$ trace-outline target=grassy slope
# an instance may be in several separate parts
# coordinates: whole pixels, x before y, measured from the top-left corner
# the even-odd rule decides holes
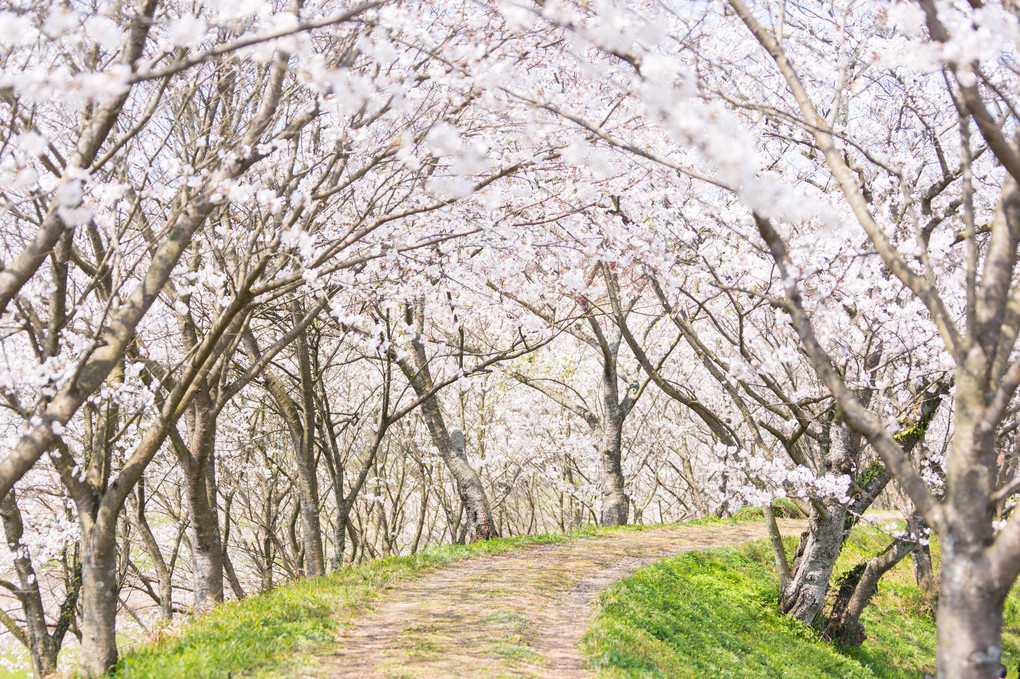
[[[914,584],[909,558],[885,577],[863,620],[869,637],[860,650],[837,649],[818,639],[816,632],[781,615],[776,606],[779,590],[767,544],[755,543],[741,547],[685,554],[642,569],[605,592],[600,599],[600,611],[584,641],[584,652],[603,677],[737,678],[832,679],[918,679],[927,671],[933,673],[935,638],[934,622],[924,611],[921,595]],[[854,532],[837,567],[837,576],[885,545],[886,538],[871,528]],[[1015,589],[1008,601],[1004,640],[1005,656],[1011,666],[1011,679],[1020,655],[1020,590]]]
[[[579,537],[617,531],[641,531],[655,526],[632,526],[612,529],[587,529],[563,535],[541,535],[499,539],[467,546],[453,545],[431,549],[416,555],[372,561],[322,577],[302,580],[236,603],[226,604],[188,624],[178,635],[137,647],[124,655],[114,672],[114,676],[127,678],[146,677],[227,677],[253,673],[262,676],[288,676],[289,663],[300,662],[300,656],[328,646],[346,623],[365,610],[383,593],[403,581],[420,577],[446,564],[474,557],[506,552],[526,545],[556,543]],[[753,512],[724,523],[756,518]]]

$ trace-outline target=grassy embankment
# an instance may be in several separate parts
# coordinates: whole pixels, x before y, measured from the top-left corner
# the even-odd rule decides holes
[[[883,579],[875,599],[863,617],[868,638],[858,650],[829,645],[815,631],[780,614],[777,605],[779,590],[770,550],[764,541],[733,548],[689,553],[646,567],[604,592],[599,601],[600,610],[584,641],[584,651],[602,677],[724,678],[841,679],[921,679],[926,671],[934,674],[935,624],[915,583],[909,556]],[[873,528],[855,529],[837,567],[837,577],[882,548],[889,539]],[[1020,588],[1014,588],[1006,607],[1004,646],[1010,679],[1016,679],[1016,667],[1020,659]]]
[[[430,549],[416,555],[383,559],[344,569],[334,574],[302,580],[239,602],[225,604],[187,624],[178,634],[133,649],[126,653],[114,671],[114,677],[156,677],[223,678],[251,673],[269,677],[290,675],[289,669],[300,663],[302,657],[321,651],[332,643],[338,631],[366,609],[386,591],[405,581],[423,576],[442,566],[473,557],[503,553],[529,545],[557,543],[580,537],[603,534],[612,531],[641,531],[655,526],[632,526],[612,529],[586,529],[566,534],[523,536],[489,541],[466,546],[453,545]],[[736,518],[722,521],[728,523],[757,518],[752,513],[744,513]],[[696,524],[718,520],[692,522]]]

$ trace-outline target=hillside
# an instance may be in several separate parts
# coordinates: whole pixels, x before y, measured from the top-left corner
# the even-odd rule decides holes
[[[736,545],[764,537],[764,524],[754,521],[710,523],[594,530],[565,535],[531,536],[430,550],[418,555],[377,561],[319,578],[307,579],[238,603],[224,605],[189,626],[179,635],[127,653],[115,670],[117,677],[234,677],[240,674],[258,676],[402,677],[467,676],[587,676],[578,643],[585,632],[594,598],[605,588],[639,568],[666,557],[693,550]],[[784,531],[802,530],[802,522],[785,521]]]

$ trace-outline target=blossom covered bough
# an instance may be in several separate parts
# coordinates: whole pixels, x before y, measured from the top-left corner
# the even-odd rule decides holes
[[[9,4],[1,11],[0,396],[0,512],[10,553],[0,580],[0,623],[30,650],[36,674],[53,672],[66,638],[80,641],[82,670],[99,674],[117,662],[117,625],[142,631],[182,613],[183,591],[194,610],[357,560],[500,534],[724,514],[747,504],[766,507],[786,611],[848,640],[863,640],[859,617],[882,573],[911,552],[929,579],[926,530],[940,538],[939,677],[990,676],[998,661],[1002,605],[1018,569],[1016,417],[1020,152],[1016,144],[1017,7],[1009,1],[667,2],[238,1],[199,4],[148,0],[92,7]],[[868,564],[852,597],[838,610],[823,611],[832,569],[850,527],[893,486],[905,492],[909,528]],[[811,518],[796,561],[788,564],[770,505],[787,496]]]

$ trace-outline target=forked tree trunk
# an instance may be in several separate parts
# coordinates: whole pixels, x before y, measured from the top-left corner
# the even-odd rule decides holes
[[[793,617],[807,624],[813,624],[822,608],[830,585],[830,580],[850,525],[846,506],[833,502],[826,504],[819,501],[812,504],[809,533],[803,554],[795,571],[790,585],[781,596],[781,609]],[[821,472],[837,474],[850,474],[859,468],[865,440],[862,435],[849,429],[830,425],[829,446],[824,455]],[[873,373],[880,360],[882,350],[876,349],[867,355],[864,368]],[[866,389],[858,396],[864,404],[869,403],[873,394],[872,390]],[[867,508],[861,505],[857,510],[862,511]]]
[[[334,527],[334,554],[331,560],[331,568],[335,571],[342,567],[346,546],[346,531],[352,530],[350,522],[350,515],[353,510],[355,500],[363,487],[366,481],[384,437],[388,424],[384,421],[377,432],[368,457],[363,461],[361,470],[350,486],[348,495],[344,498],[343,487],[343,469],[339,455],[331,462],[329,457],[331,453],[328,449],[325,454],[328,468],[333,478],[333,490],[337,508],[337,517]],[[332,436],[332,432],[329,428],[327,436]],[[356,540],[351,542],[356,545]],[[412,549],[412,553],[417,550]]]
[[[938,589],[931,571],[931,559],[927,544],[921,545],[922,534],[927,530],[926,522],[914,509],[908,521],[908,528],[915,537],[913,542],[896,540],[867,563],[857,581],[842,585],[825,629],[828,636],[851,646],[860,646],[867,636],[859,618],[876,592],[880,579],[908,554],[915,554],[915,564],[927,564],[927,575],[918,570],[918,584],[924,597],[934,608],[938,597]],[[929,424],[934,417],[944,395],[948,390],[948,383],[938,383],[925,392],[917,420],[898,440],[905,454],[909,454],[924,437]],[[851,506],[847,523],[852,528],[890,480],[888,472],[881,466],[881,471],[872,475],[864,484],[860,494]],[[922,549],[922,556],[916,559]]]
[[[620,396],[617,360],[622,335],[620,329],[615,325],[607,335],[593,316],[589,314],[587,318],[596,341],[594,345],[602,355],[602,370],[601,397],[604,414],[598,420],[589,412],[589,425],[597,423],[596,429],[599,439],[597,446],[601,465],[602,506],[600,519],[603,526],[619,526],[628,524],[628,500],[625,490],[625,479],[622,467],[622,434],[625,420],[634,406],[637,396],[637,390],[628,388],[622,401]]]
[[[916,543],[900,540],[896,540],[881,553],[869,560],[857,580],[845,584],[851,591],[847,597],[838,596],[826,627],[826,634],[830,637],[850,646],[860,646],[866,638],[865,630],[860,621],[861,615],[877,591],[878,585],[882,577],[914,549]]]
[[[336,434],[330,421],[331,417],[327,406],[320,423],[321,433],[326,441],[327,447],[323,455],[327,470],[331,478],[331,487],[337,511],[336,520],[332,527],[333,531],[333,553],[330,559],[330,571],[337,571],[342,567],[346,548],[346,527],[353,502],[348,502],[344,495],[344,483],[345,469],[335,442]]]
[[[305,573],[310,576],[322,575],[326,572],[322,533],[319,512],[319,498],[314,438],[316,414],[314,402],[314,388],[311,370],[310,353],[307,334],[303,332],[298,336],[297,349],[300,376],[299,383],[300,388],[301,426],[300,436],[295,439],[296,448],[298,488],[302,522],[302,539],[305,555]],[[295,325],[300,322],[303,312],[298,302],[292,304],[292,315]]]
[[[600,399],[603,413],[597,415],[584,404],[578,405],[565,395],[549,389],[523,376],[516,376],[519,381],[543,393],[584,420],[595,438],[595,446],[599,464],[599,481],[602,499],[598,523],[603,526],[619,526],[628,524],[629,502],[625,488],[625,478],[622,467],[622,435],[624,424],[642,390],[637,382],[628,385],[621,400],[619,384],[618,355],[622,336],[623,312],[619,310],[617,322],[606,332],[592,313],[585,314],[592,332],[591,336],[577,335],[580,339],[599,352],[601,359]]]
[[[100,675],[108,671],[117,661],[116,624],[118,601],[116,519],[119,508],[112,512],[102,506],[103,490],[109,490],[106,486],[112,454],[112,429],[119,416],[115,407],[106,411],[105,416],[86,419],[93,431],[86,430],[92,444],[91,452],[93,457],[87,461],[89,481],[76,490],[75,504],[80,530],[81,568],[81,601],[79,670],[87,676]]]
[[[780,607],[783,612],[809,625],[814,623],[824,604],[833,570],[841,550],[846,532],[847,509],[843,505],[833,502],[826,504],[819,500],[812,504],[806,540],[795,564],[790,585],[782,593]],[[822,468],[824,472],[843,473],[855,467],[862,445],[860,436],[844,430],[836,430],[825,453]]]

